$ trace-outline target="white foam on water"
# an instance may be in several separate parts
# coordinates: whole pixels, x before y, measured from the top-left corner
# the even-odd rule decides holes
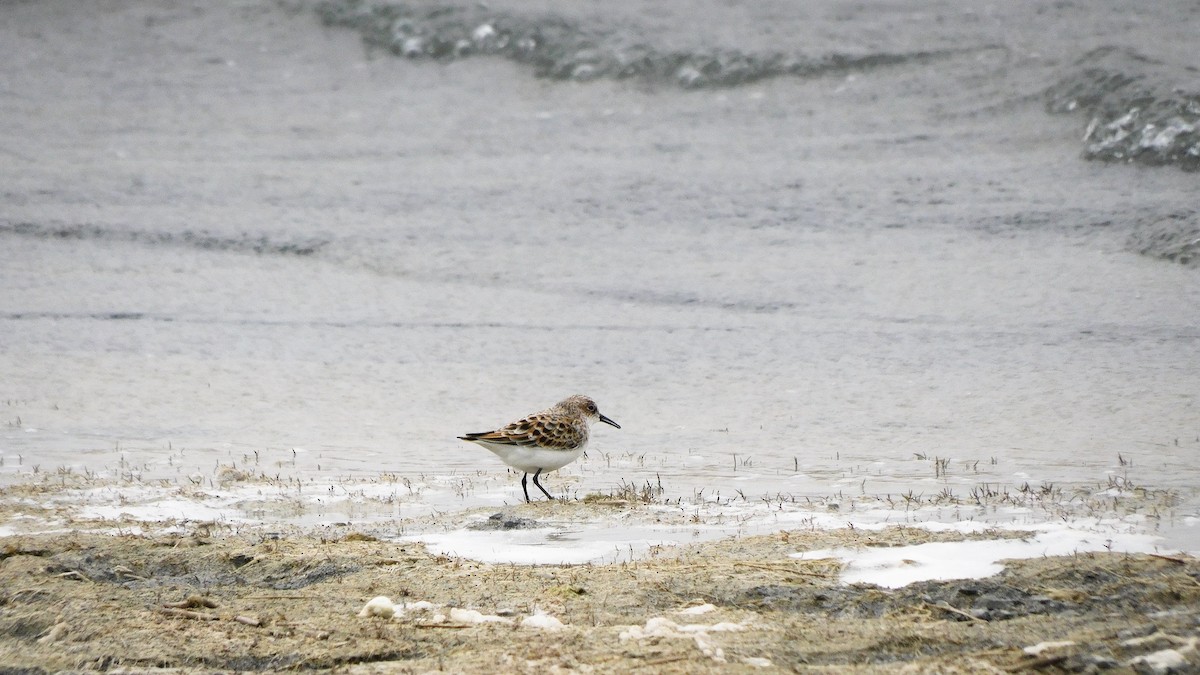
[[[471,559],[483,562],[540,565],[607,563],[634,559],[642,556],[654,545],[671,544],[668,539],[650,539],[639,537],[640,532],[631,532],[622,528],[558,528],[550,527],[507,531],[475,531],[462,529],[444,533],[413,535],[404,540],[422,542],[431,553]]]

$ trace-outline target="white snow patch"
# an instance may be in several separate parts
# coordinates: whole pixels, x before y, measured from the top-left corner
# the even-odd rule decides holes
[[[983,578],[994,575],[1003,570],[1000,560],[1065,555],[1081,552],[1108,550],[1123,552],[1155,552],[1158,538],[1150,535],[1105,535],[1073,529],[1067,526],[1047,525],[1040,527],[1043,531],[1031,539],[1016,539],[926,543],[910,546],[856,549],[839,548],[793,553],[791,557],[805,559],[837,558],[845,564],[840,577],[843,584],[868,583],[887,588],[899,588],[918,581]]]

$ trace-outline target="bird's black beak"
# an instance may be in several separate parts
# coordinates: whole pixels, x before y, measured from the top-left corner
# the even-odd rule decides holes
[[[621,428],[619,424],[602,414],[599,414],[599,420],[604,423],[606,423],[619,429]]]

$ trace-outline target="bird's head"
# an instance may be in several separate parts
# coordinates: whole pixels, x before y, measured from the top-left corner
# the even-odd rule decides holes
[[[587,396],[579,395],[574,395],[562,401],[555,406],[565,410],[582,416],[590,422],[599,421],[608,424],[617,428],[621,428],[619,424],[599,412],[598,408],[594,401]]]

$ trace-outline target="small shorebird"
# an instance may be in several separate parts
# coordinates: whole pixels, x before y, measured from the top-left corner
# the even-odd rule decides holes
[[[620,428],[619,424],[600,413],[594,401],[583,395],[574,395],[543,411],[535,413],[493,431],[467,434],[457,438],[478,444],[494,453],[508,465],[524,472],[521,482],[527,502],[531,502],[527,487],[528,474],[533,473],[533,482],[549,499],[554,499],[538,481],[541,472],[559,469],[578,458],[588,444],[590,424],[599,421]]]

